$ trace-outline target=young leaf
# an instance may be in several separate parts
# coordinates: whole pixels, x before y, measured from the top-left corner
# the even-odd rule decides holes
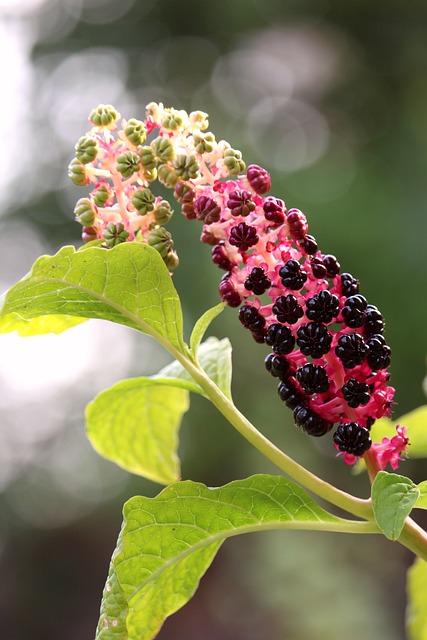
[[[419,489],[420,494],[414,506],[417,508],[427,509],[427,481],[424,481],[417,485],[418,491]]]
[[[207,329],[213,320],[223,311],[225,307],[225,303],[221,303],[205,312],[197,321],[193,329],[190,339],[190,347],[195,357],[197,357],[197,352],[202,339]]]
[[[75,316],[79,318],[100,318],[126,325],[154,336],[163,343],[168,342],[184,353],[182,333],[182,314],[178,296],[168,271],[158,252],[149,246],[136,243],[123,243],[109,250],[93,247],[80,252],[70,246],[62,248],[55,256],[44,256],[38,259],[29,274],[9,290],[3,298],[0,313],[0,331],[10,331],[10,322],[27,321],[51,315]],[[29,332],[36,333],[40,327],[39,321]]]
[[[375,519],[379,527],[386,537],[392,540],[396,540],[400,535],[404,525],[404,521],[411,511],[419,495],[419,491],[414,483],[408,478],[392,473],[388,473],[384,471],[380,471],[377,475],[372,486],[372,503]]]
[[[407,427],[407,432],[410,442],[409,453],[410,457],[419,458],[427,457],[427,405],[423,405],[401,417],[398,422]]]
[[[177,454],[178,442],[178,432],[183,414],[188,410],[189,404],[188,392],[183,381],[172,381],[165,379],[153,379],[141,377],[120,382],[97,396],[93,402],[89,404],[86,411],[87,435],[96,451],[125,469],[159,483],[166,484],[176,481],[181,473]]]
[[[407,583],[408,605],[406,615],[406,620],[408,640],[425,640],[427,637],[427,609],[426,605],[427,599],[427,562],[418,557],[408,572]]]
[[[198,352],[198,358],[200,365],[208,375],[223,392],[229,398],[231,398],[231,385],[232,367],[231,356],[232,348],[230,342],[227,338],[220,340],[214,337],[210,337],[205,342],[200,345]],[[184,380],[195,384],[188,372],[182,366],[179,362],[175,361],[162,369],[158,375],[163,378],[165,377]],[[199,388],[199,394],[203,392]],[[194,388],[189,390],[198,391]]]
[[[150,640],[155,637],[166,618],[184,605],[193,595],[201,578],[211,563],[222,542],[228,537],[260,530],[285,529],[308,529],[337,530],[348,525],[348,521],[335,517],[318,506],[304,490],[285,478],[266,475],[258,475],[247,479],[233,482],[220,488],[210,489],[203,484],[186,481],[169,486],[155,498],[135,497],[129,500],[124,507],[124,522],[112,562],[114,567],[107,582],[97,633],[97,640]],[[122,627],[120,614],[126,615],[126,630],[119,637],[114,633],[118,626]],[[118,594],[113,603],[121,602],[121,608],[110,606],[106,599],[110,593]]]

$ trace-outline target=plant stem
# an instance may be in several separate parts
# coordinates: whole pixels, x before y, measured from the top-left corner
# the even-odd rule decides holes
[[[368,520],[373,520],[373,514],[370,500],[364,500],[344,492],[323,480],[300,465],[277,447],[260,432],[252,424],[235,406],[209,377],[201,367],[173,348],[173,354],[206,394],[215,406],[241,435],[288,476],[323,499],[348,512]],[[169,345],[169,351],[172,352]]]

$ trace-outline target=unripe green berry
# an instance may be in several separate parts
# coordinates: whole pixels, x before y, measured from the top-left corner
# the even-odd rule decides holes
[[[140,160],[139,156],[134,153],[130,152],[126,152],[117,157],[117,169],[123,177],[127,178],[139,171],[140,167]]]
[[[107,224],[106,228],[102,234],[105,239],[105,244],[110,248],[115,246],[126,241],[129,236],[129,232],[125,230],[123,223],[117,223],[111,222]]]
[[[213,134],[209,132],[205,134],[201,133],[194,133],[193,138],[194,142],[196,151],[201,154],[206,153],[210,153],[214,150],[215,146],[215,138]]]
[[[157,179],[158,171],[157,173],[157,168],[153,168],[155,169],[149,170],[144,169],[143,172],[144,177],[146,181],[151,182],[155,181]]]
[[[178,182],[179,178],[174,171],[170,166],[166,164],[161,164],[158,169],[158,177],[159,181],[167,187],[172,188]]]
[[[199,173],[199,166],[194,156],[187,156],[183,154],[179,154],[172,164],[174,168],[175,174],[183,180],[195,179]]]
[[[89,120],[96,126],[108,126],[112,124],[118,120],[119,114],[112,105],[106,105],[100,104],[99,106],[92,110],[89,116]]]
[[[165,162],[171,161],[175,159],[176,153],[173,144],[167,138],[157,137],[151,144],[153,150],[160,161]]]
[[[126,137],[133,145],[138,146],[144,143],[147,137],[147,133],[145,125],[142,121],[135,119],[130,119],[126,124],[124,128],[124,132]]]
[[[148,212],[153,210],[154,206],[155,197],[151,190],[147,188],[139,189],[135,191],[131,199],[132,204],[137,210],[140,215],[146,215]]]
[[[170,204],[167,200],[161,200],[158,205],[153,209],[154,216],[157,223],[162,225],[167,223],[171,218],[174,212]]]
[[[76,152],[76,157],[82,164],[86,164],[94,161],[96,158],[98,150],[98,146],[97,141],[93,138],[89,136],[81,136],[75,146]]]
[[[246,165],[242,159],[242,155],[240,151],[229,148],[225,151],[224,156],[224,164],[228,169],[231,175],[237,175],[242,172],[246,170]]]
[[[163,227],[158,228],[153,230],[148,237],[148,244],[158,251],[163,259],[172,249],[174,244],[172,238],[171,234]]]
[[[139,155],[142,167],[145,172],[154,170],[157,167],[158,161],[154,151],[150,146],[143,146],[139,151]]]
[[[107,201],[113,197],[113,190],[106,184],[100,184],[92,193],[92,197],[96,205],[100,207],[103,207]]]
[[[179,112],[173,109],[166,109],[161,122],[163,128],[168,129],[172,131],[175,131],[181,127],[183,123],[183,120]]]
[[[77,221],[84,226],[92,226],[95,221],[96,211],[94,206],[89,198],[82,198],[77,201],[75,206],[74,213]]]
[[[179,264],[179,260],[177,252],[172,250],[166,255],[163,259],[169,271],[173,271]]]
[[[68,167],[68,175],[73,182],[79,186],[84,186],[90,182],[86,173],[85,165],[80,162],[76,157],[71,162]]]
[[[194,124],[198,126],[200,130],[204,130],[209,126],[208,115],[207,113],[200,111],[194,111],[189,114],[189,119],[192,125],[193,124]]]

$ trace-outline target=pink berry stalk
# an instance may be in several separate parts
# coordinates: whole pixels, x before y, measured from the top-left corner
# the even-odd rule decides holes
[[[254,164],[246,168],[240,152],[207,131],[207,114],[197,111],[189,114],[150,102],[144,121],[123,121],[118,129],[119,116],[113,107],[100,105],[90,116],[94,128],[76,145],[77,159],[70,164],[70,175],[77,184],[95,183],[90,198],[79,201],[81,209],[86,204],[92,213],[75,213],[83,227],[83,239],[103,239],[108,247],[123,241],[147,242],[158,249],[171,269],[178,262],[169,237],[165,242],[162,211],[172,211],[169,203],[150,191],[155,178],[172,190],[185,218],[203,222],[201,240],[212,247],[212,260],[224,273],[218,289],[222,301],[239,309],[239,320],[257,342],[266,344],[272,349],[265,361],[266,368],[278,381],[279,397],[293,411],[295,423],[308,434],[321,437],[337,425],[333,440],[349,465],[371,448],[370,428],[376,420],[391,413],[394,390],[389,384],[390,349],[384,338],[384,321],[380,311],[360,294],[358,280],[349,273],[343,273],[335,256],[321,252],[313,236],[309,235],[307,219],[299,209],[287,208],[283,200],[267,195],[271,187],[270,177],[266,170]],[[394,465],[398,459],[390,442],[388,447],[375,447],[382,465],[387,458]]]

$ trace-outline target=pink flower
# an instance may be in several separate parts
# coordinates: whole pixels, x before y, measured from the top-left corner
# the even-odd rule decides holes
[[[407,455],[406,447],[409,445],[409,439],[406,434],[406,427],[398,425],[396,427],[397,434],[391,438],[383,437],[381,443],[374,443],[372,446],[372,453],[375,457],[377,465],[380,470],[384,470],[389,463],[393,470],[397,469],[399,465],[399,461],[404,459]]]

